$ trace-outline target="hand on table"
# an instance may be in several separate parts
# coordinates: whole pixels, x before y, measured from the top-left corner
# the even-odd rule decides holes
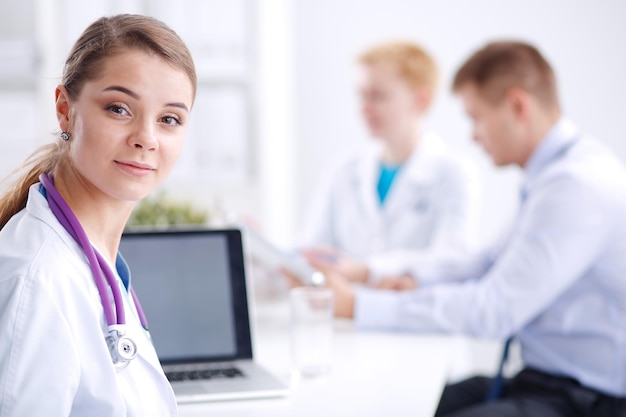
[[[331,289],[334,295],[334,313],[336,317],[347,318],[354,318],[354,313],[355,293],[350,282],[349,282],[339,275],[331,271],[325,274],[325,286]],[[301,280],[284,268],[279,271],[286,277],[288,284],[291,288],[304,286]]]
[[[416,289],[418,285],[416,279],[412,276],[408,274],[404,274],[399,276],[393,276],[385,277],[376,282],[372,287],[382,289],[388,290],[403,291]]]
[[[369,270],[367,266],[356,261],[340,253],[336,250],[332,248],[322,247],[304,249],[301,253],[307,260],[311,266],[327,275],[335,274],[340,276],[344,279],[351,282],[366,283],[369,277]]]

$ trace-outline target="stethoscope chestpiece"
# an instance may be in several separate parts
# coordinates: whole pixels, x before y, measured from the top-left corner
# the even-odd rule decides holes
[[[137,350],[135,342],[125,334],[124,330],[120,328],[122,326],[115,325],[109,327],[109,333],[106,337],[106,341],[110,352],[113,363],[116,369],[120,370],[126,367],[132,359],[136,358]]]
[[[109,333],[105,338],[114,366],[119,370],[125,368],[128,364],[137,355],[137,347],[134,341],[125,335],[125,320],[123,300],[115,274],[93,247],[81,224],[54,185],[52,177],[48,174],[41,174],[39,178],[46,191],[46,197],[55,216],[68,232],[83,249],[94,277],[94,280],[100,296]],[[130,287],[130,293],[133,298],[142,326],[147,330],[147,322],[134,291]],[[111,307],[111,303],[106,289],[107,283],[112,293],[115,312]]]

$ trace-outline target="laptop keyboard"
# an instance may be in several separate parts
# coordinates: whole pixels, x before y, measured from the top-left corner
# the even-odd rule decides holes
[[[166,371],[165,374],[167,378],[170,382],[179,381],[186,381],[223,378],[236,378],[245,376],[241,370],[233,366],[226,366],[212,367],[208,366],[205,368],[197,369],[187,369]]]

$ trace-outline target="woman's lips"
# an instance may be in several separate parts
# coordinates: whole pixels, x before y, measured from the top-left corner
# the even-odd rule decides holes
[[[145,176],[151,173],[156,170],[151,166],[146,164],[130,161],[116,161],[116,163],[121,170],[131,175],[136,176]]]

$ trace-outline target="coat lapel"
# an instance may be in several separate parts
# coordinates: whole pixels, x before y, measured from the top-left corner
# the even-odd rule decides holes
[[[355,184],[360,202],[360,206],[363,208],[366,221],[371,225],[379,225],[381,221],[381,211],[382,211],[377,193],[377,184],[379,172],[380,151],[380,147],[372,147],[369,151],[359,162],[357,169],[355,180]]]
[[[407,210],[407,205],[415,205],[414,209],[423,209],[422,205],[427,197],[426,195],[428,188],[432,185],[437,173],[436,160],[436,155],[445,151],[445,145],[437,136],[427,133],[413,151],[398,174],[390,190],[383,208],[385,215],[391,218],[397,213]]]

